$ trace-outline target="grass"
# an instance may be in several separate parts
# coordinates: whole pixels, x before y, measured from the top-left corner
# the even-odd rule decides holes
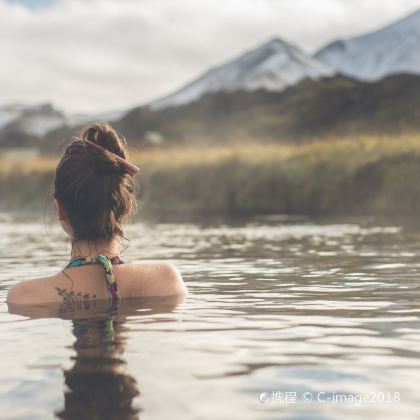
[[[262,144],[251,143],[225,146],[205,147],[182,147],[159,149],[147,149],[143,151],[136,151],[131,154],[131,159],[136,163],[144,167],[153,166],[175,167],[184,166],[194,166],[204,164],[217,164],[224,161],[237,160],[246,163],[260,163],[278,161],[286,161],[293,158],[303,158],[311,160],[338,160],[357,165],[361,163],[399,154],[410,153],[420,154],[420,133],[410,135],[408,134],[396,137],[388,136],[374,136],[368,135],[355,138],[334,138],[318,140],[302,144],[278,144],[272,143]]]
[[[420,134],[406,134],[397,137],[385,136],[360,136],[356,138],[329,138],[298,145],[294,144],[254,143],[227,146],[177,147],[155,148],[132,151],[130,159],[141,167],[139,179],[143,212],[186,213],[277,213],[308,214],[368,212],[417,215],[420,209]],[[44,202],[47,192],[51,188],[53,171],[57,163],[58,157],[44,157],[16,162],[5,159],[0,157],[0,207],[32,207]]]
[[[175,168],[217,164],[228,161],[235,160],[245,163],[283,162],[291,159],[302,158],[308,161],[338,161],[343,162],[347,165],[357,165],[386,157],[409,153],[420,154],[420,133],[397,136],[377,136],[367,135],[354,138],[336,138],[322,139],[302,144],[251,143],[222,146],[218,145],[213,147],[209,146],[192,147],[192,146],[153,148],[131,151],[130,160],[144,168],[154,167]],[[7,174],[18,172],[24,174],[48,172],[53,171],[58,161],[58,157],[51,156],[23,159],[18,161],[5,159],[0,153],[0,174]]]

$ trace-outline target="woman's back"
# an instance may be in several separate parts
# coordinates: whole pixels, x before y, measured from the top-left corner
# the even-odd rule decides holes
[[[179,271],[167,262],[134,264],[125,262],[121,256],[125,238],[124,225],[136,207],[135,175],[140,169],[127,160],[128,152],[125,139],[106,123],[90,124],[82,132],[80,138],[76,138],[67,146],[54,174],[54,202],[58,218],[64,230],[69,236],[72,245],[70,261],[60,273],[52,276],[20,283],[16,285],[9,291],[8,302],[16,304],[31,304],[53,302],[89,302],[93,300],[111,299],[113,302],[123,298],[150,296],[166,296],[186,293],[186,289]]]

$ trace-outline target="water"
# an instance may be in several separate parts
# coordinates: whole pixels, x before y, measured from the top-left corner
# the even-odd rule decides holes
[[[305,219],[257,218],[233,224],[209,223],[154,223],[130,225],[131,244],[125,256],[132,261],[163,259],[173,261],[180,269],[191,293],[185,301],[149,300],[124,302],[114,314],[106,303],[87,308],[46,307],[9,311],[4,301],[10,285],[23,279],[55,273],[68,260],[69,248],[60,229],[51,223],[16,221],[8,214],[0,217],[0,332],[1,338],[0,379],[0,417],[34,419],[61,418],[222,419],[255,419],[416,418],[420,409],[418,386],[420,371],[420,233],[415,229],[363,219],[347,221],[313,221]]]

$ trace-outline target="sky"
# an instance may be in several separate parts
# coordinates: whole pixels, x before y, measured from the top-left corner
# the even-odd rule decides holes
[[[171,93],[197,77],[205,71],[265,42],[274,37],[279,37],[300,47],[305,51],[311,53],[337,38],[347,38],[377,29],[419,9],[420,0],[135,0],[0,0],[0,105],[12,103],[33,104],[51,102],[59,109],[72,113],[96,113],[122,110],[143,104]]]

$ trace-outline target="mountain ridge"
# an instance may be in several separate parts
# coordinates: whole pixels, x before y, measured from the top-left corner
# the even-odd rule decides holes
[[[149,104],[152,109],[159,109],[170,106],[179,106],[197,99],[204,94],[219,91],[252,90],[263,88],[274,91],[279,91],[306,78],[318,78],[332,76],[334,71],[327,66],[306,54],[298,47],[281,39],[276,37],[261,45],[238,56],[221,65],[212,68],[182,88],[167,96]]]
[[[334,68],[338,73],[361,80],[374,81],[393,74],[406,73],[420,74],[420,9],[393,23],[374,31],[351,38],[337,40],[320,49],[313,57]]]

